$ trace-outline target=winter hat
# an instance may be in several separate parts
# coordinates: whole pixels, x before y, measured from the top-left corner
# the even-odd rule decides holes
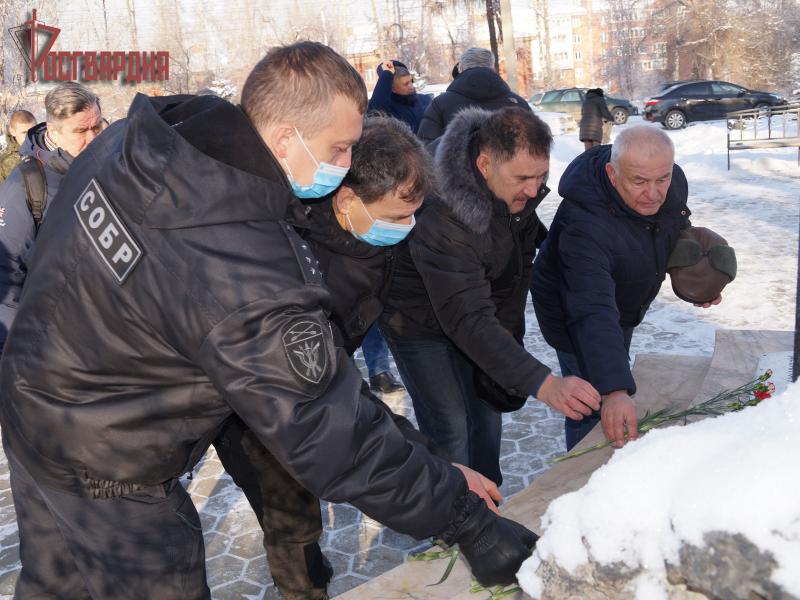
[[[668,262],[667,268],[675,294],[683,300],[698,304],[710,302],[716,299],[727,284],[735,279],[737,267],[734,249],[729,246],[724,238],[709,229],[701,227],[690,227],[682,231]]]

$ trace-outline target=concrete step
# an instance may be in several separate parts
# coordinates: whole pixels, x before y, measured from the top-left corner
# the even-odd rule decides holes
[[[793,332],[776,331],[721,330],[716,333],[714,354],[711,358],[641,354],[637,356],[633,371],[638,390],[635,399],[640,416],[667,406],[683,408],[710,398],[724,390],[738,387],[754,377],[761,355],[792,350]],[[344,600],[370,600],[407,598],[431,600],[473,600],[477,597],[469,592],[471,576],[465,564],[460,560],[446,581],[436,586],[430,586],[439,580],[446,567],[446,561],[408,562],[338,597]],[[614,450],[607,448],[554,465],[531,485],[510,499],[500,510],[503,514],[535,530],[540,530],[540,519],[553,499],[583,486],[594,471],[608,461]],[[599,425],[576,448],[589,447],[605,438]],[[506,597],[510,600],[522,600],[523,595],[519,593]]]
[[[446,567],[446,560],[426,562],[408,562],[338,597],[344,600],[369,600],[409,598],[431,600],[474,600],[479,597],[469,592],[471,576],[465,564],[459,561],[446,581],[437,586],[429,587],[440,578]],[[641,354],[636,357],[633,373],[638,387],[636,401],[640,414],[667,406],[687,407],[694,399],[705,378],[713,360],[703,357],[670,356]],[[531,485],[510,499],[500,510],[503,514],[522,523],[533,530],[540,530],[540,520],[550,502],[557,497],[582,487],[594,471],[607,461],[613,453],[613,449],[607,448],[554,465]],[[583,440],[578,448],[586,447],[604,439],[603,432],[597,427]],[[522,593],[506,597],[510,600],[521,600]]]

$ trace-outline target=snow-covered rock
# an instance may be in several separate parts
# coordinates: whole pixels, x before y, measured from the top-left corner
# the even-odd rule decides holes
[[[524,590],[536,599],[587,599],[634,597],[640,600],[800,598],[800,384],[792,384],[784,393],[745,410],[685,426],[656,430],[616,452],[610,462],[597,471],[583,488],[554,500],[543,518],[543,534],[532,557],[522,567],[517,577]]]

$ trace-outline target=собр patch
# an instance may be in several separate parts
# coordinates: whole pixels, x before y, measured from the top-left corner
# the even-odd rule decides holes
[[[84,230],[91,240],[95,248],[118,281],[121,285],[133,270],[140,259],[143,253],[112,207],[96,179],[92,179],[74,205],[74,209]]]

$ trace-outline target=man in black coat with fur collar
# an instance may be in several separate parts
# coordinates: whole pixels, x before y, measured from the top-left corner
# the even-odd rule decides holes
[[[546,232],[534,211],[549,190],[546,186],[552,137],[548,127],[531,112],[510,108],[492,112],[471,107],[455,118],[442,138],[436,154],[436,166],[442,190],[440,197],[426,201],[409,244],[410,252],[399,256],[382,328],[412,399],[420,429],[448,453],[450,460],[470,466],[500,484],[499,454],[502,421],[500,411],[518,409],[531,394],[564,414],[576,419],[600,406],[597,392],[580,378],[559,378],[523,348],[526,298],[533,257]]]

